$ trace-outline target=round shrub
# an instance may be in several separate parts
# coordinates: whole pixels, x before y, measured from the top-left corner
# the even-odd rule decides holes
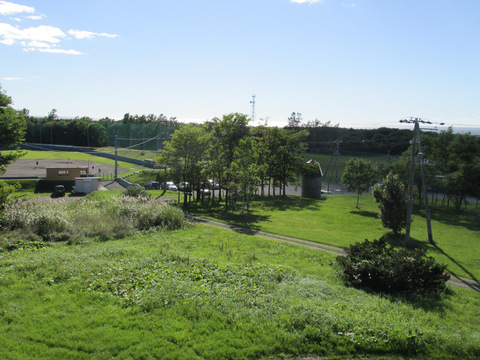
[[[384,239],[371,241],[366,240],[362,243],[352,244],[346,251],[347,257],[337,256],[337,261],[342,268],[341,276],[346,283],[352,286],[390,293],[397,293],[401,292],[417,294],[424,293],[442,293],[450,276],[445,273],[446,266],[438,263],[431,257],[427,257],[423,249],[408,250],[403,248],[397,249],[387,246]]]
[[[68,222],[63,218],[56,214],[52,214],[47,212],[48,213],[39,214],[35,219],[33,225],[34,232],[41,237],[44,241],[65,241],[70,239],[71,233]]]
[[[122,194],[125,196],[150,199],[151,198],[151,194],[142,187],[140,186],[130,186],[124,190]]]

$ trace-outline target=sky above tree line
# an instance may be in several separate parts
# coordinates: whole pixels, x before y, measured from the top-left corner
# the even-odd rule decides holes
[[[122,118],[124,114],[164,114],[184,122],[202,122],[234,111],[252,116],[252,95],[256,95],[254,125],[265,122],[273,126],[285,126],[292,112],[301,112],[304,122],[318,120],[355,128],[398,127],[401,119],[415,117],[456,127],[480,127],[480,109],[478,105],[480,22],[480,0],[422,0],[202,0],[122,0],[26,1],[0,1],[0,84],[13,99],[15,109],[27,108],[33,116],[46,116],[54,107],[59,117]]]

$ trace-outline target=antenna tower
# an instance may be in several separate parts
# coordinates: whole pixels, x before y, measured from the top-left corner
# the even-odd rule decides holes
[[[253,95],[252,96],[252,101],[249,102],[252,104],[252,123],[254,123],[255,117],[255,97],[257,96]]]

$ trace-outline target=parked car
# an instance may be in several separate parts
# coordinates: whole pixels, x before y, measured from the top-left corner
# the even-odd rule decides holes
[[[172,182],[167,182],[167,190],[176,191],[178,191],[178,187]]]
[[[210,188],[214,190],[218,190],[219,188],[219,184],[214,182],[212,179],[210,179],[208,180],[209,186]]]
[[[179,184],[178,189],[180,191],[188,190],[190,188],[190,184],[187,182],[183,182]]]
[[[164,190],[177,191],[178,189],[176,185],[172,182],[162,182],[162,187]]]
[[[208,189],[200,189],[199,194],[200,195],[209,196],[211,195],[211,191]]]
[[[54,196],[61,197],[65,196],[65,189],[64,185],[54,185],[53,197]]]
[[[157,181],[150,181],[145,184],[145,189],[150,190],[156,189],[160,189],[160,183]]]

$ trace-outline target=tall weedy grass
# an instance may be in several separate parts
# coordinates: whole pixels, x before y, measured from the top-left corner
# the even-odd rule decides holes
[[[10,204],[0,214],[0,230],[19,230],[36,234],[46,241],[77,241],[87,237],[93,237],[103,241],[121,238],[131,235],[136,231],[140,231],[152,229],[176,229],[181,228],[187,223],[183,213],[180,209],[164,204],[148,198],[121,196],[116,198],[96,199],[83,199],[69,203],[62,202],[56,203],[40,204],[33,202]]]

